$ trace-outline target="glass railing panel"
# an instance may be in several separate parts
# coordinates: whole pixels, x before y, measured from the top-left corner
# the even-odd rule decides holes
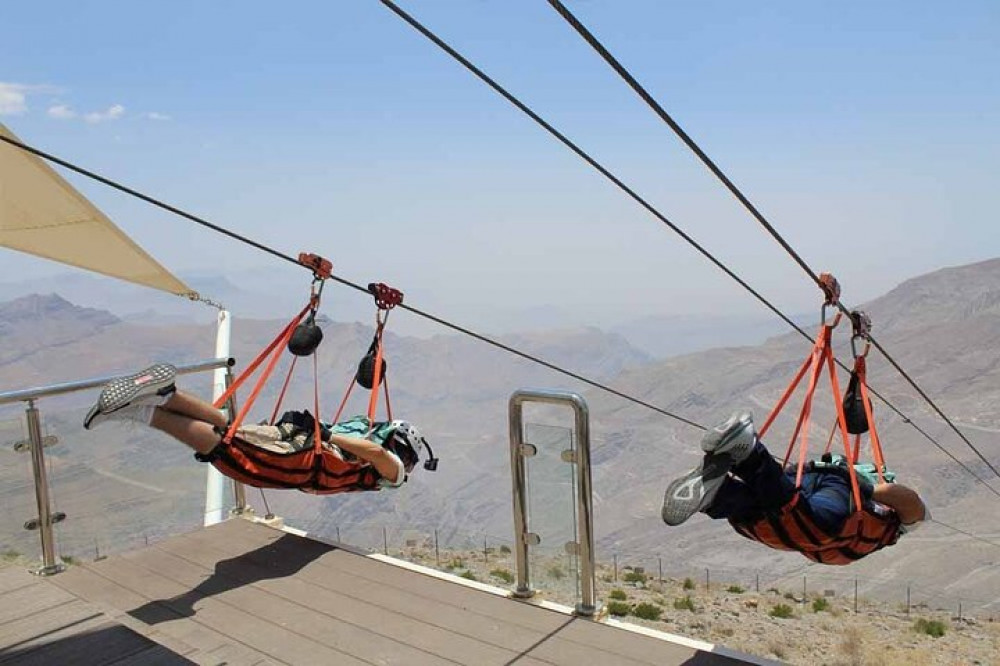
[[[41,549],[38,532],[25,529],[26,522],[37,517],[38,513],[34,491],[30,451],[24,446],[28,436],[22,411],[10,406],[0,407],[0,506],[4,507],[0,514],[0,566],[37,564],[41,559]]]
[[[64,513],[67,518],[54,526],[55,554],[70,563],[76,560],[89,561],[126,550],[137,548],[173,535],[192,531],[204,525],[206,466],[194,461],[190,449],[164,435],[135,423],[120,422],[104,424],[89,432],[83,429],[82,420],[92,396],[89,391],[76,395],[36,400],[43,435],[55,437],[58,443],[44,448],[52,514]],[[14,539],[35,556],[41,552],[37,532],[22,535],[15,524],[37,515],[29,452],[14,458],[23,478],[12,485],[5,481],[3,491],[14,510],[5,511],[4,539]],[[4,416],[24,428],[24,405],[5,406]],[[227,498],[226,512],[232,505]]]
[[[579,599],[579,570],[575,545],[578,541],[576,491],[576,466],[572,462],[575,452],[573,432],[570,428],[526,422],[523,429],[525,443],[534,446],[536,453],[526,461],[528,508],[528,530],[540,537],[540,543],[529,547],[530,586],[554,601],[574,605]]]

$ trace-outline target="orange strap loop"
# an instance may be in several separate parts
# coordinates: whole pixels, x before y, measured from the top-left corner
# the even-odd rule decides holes
[[[843,441],[845,458],[853,462],[858,454],[852,454],[851,447],[832,350],[832,332],[842,318],[839,312],[830,323],[825,320],[825,307],[834,303],[839,296],[839,286],[829,273],[822,276],[829,277],[828,285],[830,290],[824,289],[825,296],[823,321],[811,351],[758,432],[762,439],[808,372],[809,378],[802,404],[784,459],[783,464],[787,466],[797,444],[799,452],[796,468],[796,488],[801,486],[807,459],[810,418],[815,391],[825,368],[829,376],[837,417],[837,425]],[[856,512],[862,510],[861,492],[856,473],[852,465],[847,465]],[[797,493],[792,504],[799,499]]]
[[[239,375],[219,398],[213,403],[217,409],[221,409],[244,383],[267,360],[266,365],[257,380],[248,398],[243,404],[237,415],[231,421],[223,438],[223,442],[230,443],[246,417],[270,377],[296,329],[308,313],[315,314],[319,306],[325,280],[332,275],[332,262],[318,255],[307,253],[299,253],[298,262],[313,271],[313,278],[309,300],[305,307],[297,314]],[[316,447],[320,446],[318,366],[315,349],[312,354],[313,358],[314,380],[315,438]],[[284,381],[278,398],[272,412],[270,423],[274,424],[288,388],[298,357],[294,357]]]
[[[268,362],[253,388],[248,399],[244,403],[235,418],[231,422],[223,439],[227,443],[231,441],[235,433],[242,424],[265,384],[272,373],[283,351],[295,329],[304,317],[313,307],[312,298],[309,304],[301,310],[234,381],[226,391],[215,401],[214,406],[220,408],[225,405],[240,387],[269,356]]]

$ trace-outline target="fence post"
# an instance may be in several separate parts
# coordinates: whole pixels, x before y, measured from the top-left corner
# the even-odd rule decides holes
[[[710,572],[709,568],[705,568],[706,586],[706,592],[710,591]]]
[[[759,572],[755,572],[755,587],[756,593],[760,593],[759,576]]]
[[[962,603],[959,599],[958,604],[958,618],[957,616],[958,621],[962,621]]]
[[[910,614],[911,602],[911,589],[908,583],[906,590],[906,615],[908,618]]]
[[[853,602],[854,609],[854,613],[857,614],[858,612],[858,581],[856,577],[854,580],[854,604]]]
[[[659,582],[662,586],[663,580],[662,557],[658,557],[658,566]]]
[[[484,543],[483,547],[484,557],[484,562],[488,563],[488,554],[487,539],[488,538],[484,537]]]
[[[618,582],[618,555],[616,552],[613,556],[614,578],[615,582]]]
[[[434,541],[435,557],[437,566],[440,567],[440,556],[439,549],[438,530],[439,529],[435,528],[434,533]]]
[[[383,538],[384,554],[388,556],[387,535],[387,529],[384,525],[382,529],[383,534]]]
[[[803,587],[802,604],[805,605],[807,597],[807,576],[803,575]]]

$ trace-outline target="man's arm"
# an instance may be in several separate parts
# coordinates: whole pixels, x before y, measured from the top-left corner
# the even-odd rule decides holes
[[[903,485],[895,483],[880,483],[875,486],[872,497],[874,501],[886,505],[895,511],[903,524],[912,524],[924,520],[926,516],[926,507],[917,493],[911,489]]]
[[[335,433],[331,433],[329,442],[371,464],[386,481],[394,484],[400,482],[399,475],[400,467],[395,456],[378,444],[369,440]]]

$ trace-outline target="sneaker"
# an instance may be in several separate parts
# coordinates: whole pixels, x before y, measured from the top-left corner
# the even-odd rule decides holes
[[[734,412],[731,417],[722,423],[708,430],[701,440],[701,448],[707,454],[716,455],[727,454],[732,460],[732,464],[737,465],[748,457],[753,450],[756,443],[756,435],[753,423],[752,413],[748,411]]]
[[[726,421],[709,430],[702,439],[701,446],[705,453],[701,465],[671,482],[665,492],[661,515],[664,522],[672,526],[680,525],[693,515],[711,505],[730,470],[748,457],[756,445],[756,437],[750,412],[737,412]]]
[[[706,453],[701,465],[671,482],[666,489],[661,513],[661,517],[666,524],[672,526],[680,525],[693,515],[710,505],[733,465],[727,455],[716,456]]]
[[[84,428],[89,429],[106,420],[113,420],[119,417],[131,418],[131,414],[115,414],[127,407],[150,404],[161,405],[176,391],[175,384],[176,369],[170,364],[156,364],[138,373],[115,379],[105,385],[97,402],[88,413],[84,422]]]

